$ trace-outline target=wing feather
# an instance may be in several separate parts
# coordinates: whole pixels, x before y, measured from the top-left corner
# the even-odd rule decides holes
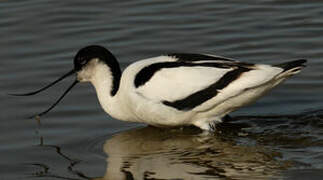
[[[218,81],[223,75],[232,70],[228,68],[222,69],[223,68],[201,67],[179,67],[175,68],[165,68],[155,73],[153,77],[147,82],[142,86],[137,89],[137,92],[149,99],[157,102],[168,101],[175,101],[186,97],[207,87],[211,84]]]
[[[189,110],[202,111],[213,107],[222,102],[243,92],[244,90],[262,85],[270,81],[277,75],[282,72],[282,68],[275,67],[268,65],[256,65],[248,63],[242,63],[231,59],[221,58],[217,56],[203,55],[198,55],[194,54],[191,59],[186,54],[176,55],[172,54],[164,57],[165,61],[161,61],[162,57],[158,57],[158,61],[154,63],[149,63],[138,72],[134,81],[137,93],[146,98],[157,103],[162,103],[170,107],[183,111]]]

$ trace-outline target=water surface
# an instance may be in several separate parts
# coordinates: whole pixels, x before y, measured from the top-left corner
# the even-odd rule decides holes
[[[278,178],[293,179],[305,177],[320,178],[323,170],[322,113],[323,43],[323,1],[277,1],[271,0],[249,1],[191,1],[148,1],[144,0],[134,1],[59,1],[48,0],[12,1],[2,0],[0,4],[0,42],[1,98],[0,179],[34,179],[39,176],[48,179],[124,179],[128,178],[141,179],[157,178],[162,179],[219,179]],[[233,114],[235,121],[221,129],[222,133],[206,138],[200,137],[197,132],[173,130],[161,130],[138,124],[121,122],[106,115],[98,104],[94,90],[89,84],[78,85],[51,113],[41,119],[40,126],[35,119],[25,118],[46,109],[65,89],[72,82],[72,78],[45,92],[33,97],[9,97],[7,92],[23,92],[35,89],[51,81],[72,68],[72,59],[77,50],[89,44],[98,44],[108,47],[120,61],[122,68],[137,60],[171,52],[187,52],[210,53],[235,58],[254,63],[280,63],[286,60],[305,58],[309,60],[307,68],[301,73],[290,79],[253,105],[242,109]]]

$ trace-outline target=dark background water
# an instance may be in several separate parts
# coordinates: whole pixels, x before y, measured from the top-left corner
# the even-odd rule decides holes
[[[249,1],[217,1],[201,0],[171,1],[165,0],[149,1],[145,0],[133,1],[61,1],[45,0],[15,1],[1,0],[0,5],[0,48],[1,115],[0,130],[0,179],[34,179],[39,176],[48,179],[90,179],[90,177],[104,177],[108,179],[124,179],[132,177],[136,179],[152,178],[169,179],[208,179],[229,177],[235,179],[276,177],[294,179],[306,177],[319,178],[323,175],[323,125],[322,120],[323,98],[322,73],[323,63],[323,1],[279,1],[269,0]],[[99,44],[105,46],[116,55],[123,68],[137,60],[159,55],[168,52],[187,52],[208,53],[231,57],[254,63],[278,63],[291,59],[305,58],[309,60],[307,68],[300,74],[290,79],[253,105],[242,109],[234,113],[240,123],[247,123],[248,126],[234,135],[219,135],[210,140],[200,139],[194,135],[177,132],[171,133],[149,128],[131,130],[144,125],[117,121],[106,115],[100,107],[93,88],[88,84],[79,85],[50,113],[41,119],[41,125],[34,119],[25,118],[46,109],[64,90],[71,82],[67,80],[44,93],[31,97],[11,97],[6,93],[15,92],[23,92],[36,89],[58,77],[72,68],[72,59],[77,50],[89,44]]]

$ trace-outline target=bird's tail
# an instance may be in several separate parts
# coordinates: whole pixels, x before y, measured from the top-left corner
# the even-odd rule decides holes
[[[274,65],[273,66],[282,68],[283,70],[279,75],[278,77],[285,77],[290,76],[296,74],[300,72],[302,68],[306,67],[305,63],[308,61],[304,59],[299,59],[301,60],[296,60],[283,63]]]

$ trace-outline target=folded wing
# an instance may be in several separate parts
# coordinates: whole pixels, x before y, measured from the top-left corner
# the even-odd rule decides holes
[[[259,86],[266,83],[272,79],[278,74],[283,71],[282,68],[275,67],[268,65],[256,65],[244,63],[221,57],[205,55],[180,54],[180,55],[173,54],[170,56],[165,56],[165,62],[157,62],[144,67],[137,75],[135,82],[136,88],[136,92],[145,98],[158,103],[162,103],[171,108],[181,111],[195,110],[202,111],[218,104],[230,98],[239,94],[246,89]]]

